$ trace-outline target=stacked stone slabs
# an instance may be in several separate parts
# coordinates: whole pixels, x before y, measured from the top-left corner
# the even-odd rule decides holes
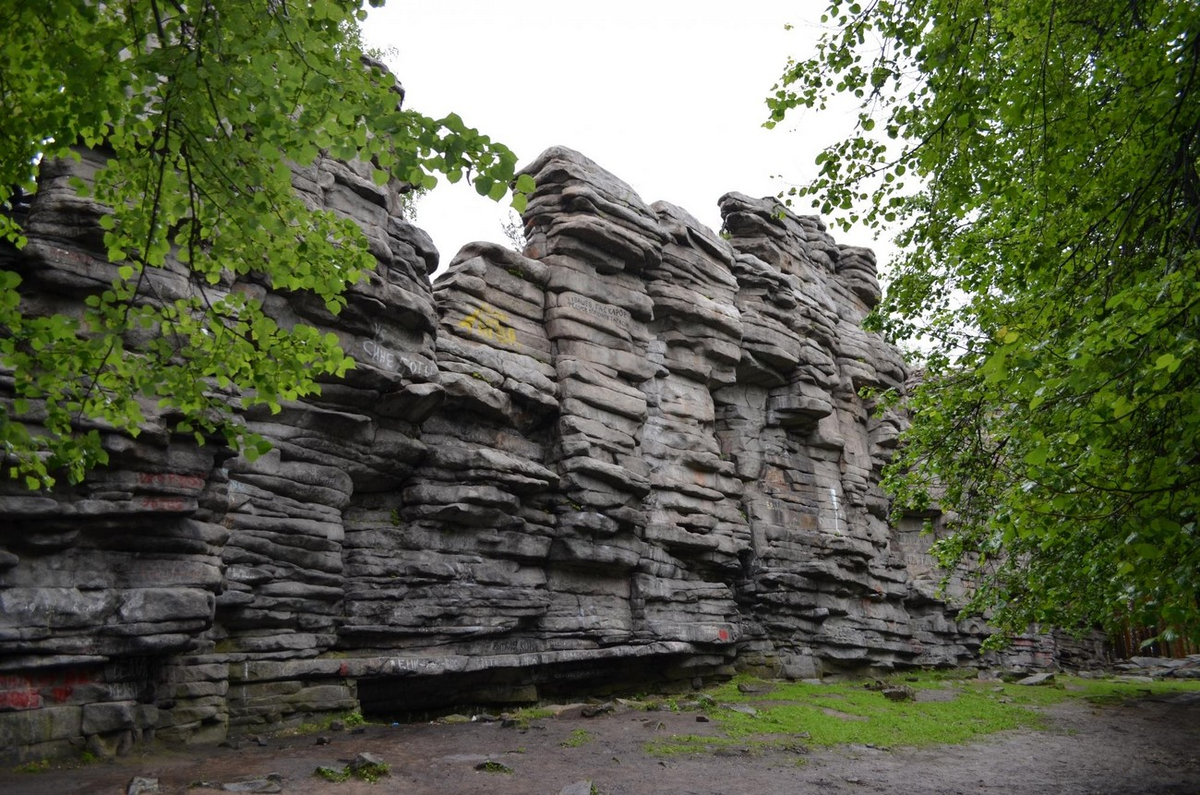
[[[399,216],[399,184],[376,188],[366,167],[323,162],[296,174],[296,188],[312,203],[350,216],[363,228],[379,267],[349,291],[344,312],[333,318],[313,296],[273,293],[252,277],[232,287],[259,297],[279,323],[308,322],[336,335],[358,365],[316,397],[245,417],[276,449],[253,463],[171,433],[170,418],[153,413],[136,440],[100,427],[112,462],[76,488],[32,495],[17,483],[0,484],[0,745],[6,759],[38,758],[86,745],[98,754],[120,750],[152,732],[174,741],[221,739],[228,732],[263,731],[358,706],[378,712],[533,697],[601,686],[650,688],[729,672],[726,661],[801,677],[836,670],[966,661],[987,630],[938,596],[918,519],[889,530],[879,479],[903,421],[895,414],[876,415],[861,389],[904,389],[900,355],[859,326],[879,295],[869,251],[836,245],[817,219],[791,215],[771,201],[731,194],[722,200],[730,241],[724,241],[669,204],[645,205],[629,187],[578,154],[558,147],[530,166],[539,184],[524,218],[530,242],[524,256],[485,244],[464,249],[434,293],[427,277],[439,259],[428,236]],[[24,215],[30,243],[22,252],[0,246],[0,266],[23,275],[22,301],[65,314],[116,275],[102,255],[98,208],[75,195],[68,179],[97,167],[95,152],[78,164],[45,163],[41,188]],[[192,289],[178,264],[148,274],[168,299]],[[1019,666],[1048,660],[1055,642],[1033,638],[1011,659]],[[11,399],[12,379],[0,373],[0,396]]]
[[[172,433],[173,420],[148,401],[144,402],[145,421],[136,440],[98,421],[84,427],[98,431],[110,463],[74,486],[63,477],[54,491],[30,491],[21,481],[0,482],[0,750],[12,758],[38,759],[86,750],[99,756],[127,750],[139,740],[176,733],[223,736],[227,726],[223,681],[177,684],[169,659],[204,647],[222,580],[220,556],[230,532],[222,525],[227,485],[219,466],[229,453]],[[104,258],[99,220],[106,211],[75,188],[74,180],[89,182],[105,161],[101,152],[79,149],[79,160],[44,161],[24,224],[28,245],[19,250],[0,243],[0,268],[21,274],[21,308],[31,314],[77,316],[86,297],[109,287],[118,270]],[[183,268],[170,267],[147,272],[157,294],[172,299],[188,293],[189,285]],[[2,372],[0,386],[6,417],[22,421],[37,433],[41,406],[20,417],[11,399],[13,373]],[[144,341],[134,332],[124,342],[133,349]]]
[[[734,284],[727,267],[728,247],[682,211],[667,205],[647,206],[630,187],[574,151],[555,147],[526,169],[539,183],[524,217],[530,241],[526,251],[549,266],[546,327],[552,341],[562,398],[559,431],[558,466],[563,479],[557,539],[552,554],[562,626],[588,621],[599,644],[656,644],[689,653],[688,666],[720,666],[737,635],[736,607],[730,585],[739,563],[734,540],[738,510],[726,497],[741,485],[729,476],[712,433],[712,386],[733,378],[739,333],[730,298]],[[694,307],[706,301],[711,308],[697,312]],[[669,280],[687,274],[677,286]]]
[[[884,496],[878,491],[879,455],[890,450],[888,433],[869,434],[870,406],[861,389],[902,389],[906,370],[895,351],[877,351],[874,339],[860,330],[861,320],[878,299],[873,260],[863,249],[839,249],[817,219],[795,216],[772,200],[729,194],[720,202],[734,246],[742,253],[735,264],[743,316],[750,317],[744,345],[748,355],[737,386],[723,392],[725,426],[741,475],[747,478],[747,501],[753,529],[756,571],[743,590],[758,632],[766,634],[785,671],[810,676],[822,667],[868,663],[885,667],[917,656],[902,601],[907,592],[902,560],[891,551]],[[850,288],[838,275],[852,275]]]
[[[654,374],[646,356],[652,307],[640,277],[645,268],[661,259],[662,237],[651,211],[629,187],[570,149],[553,148],[525,169],[539,184],[524,215],[528,239],[526,253],[544,262],[548,272],[544,324],[552,349],[560,397],[555,464],[561,479],[555,538],[551,550],[552,605],[543,626],[558,641],[590,646],[628,644],[634,636],[630,577],[644,556],[642,499],[650,492],[649,471],[640,449],[640,432],[647,416],[646,398],[638,386]]]
[[[640,565],[634,580],[638,609],[647,632],[656,637],[683,640],[718,651],[738,641],[740,632],[733,587],[741,573],[741,552],[749,546],[749,527],[741,509],[742,483],[716,438],[714,392],[735,382],[743,327],[734,301],[738,285],[730,270],[733,254],[731,247],[680,208],[660,201],[652,207],[667,237],[661,261],[645,271],[646,290],[655,303],[649,357],[656,374],[641,385],[647,400],[648,416],[641,433],[642,453],[650,469],[651,492],[642,505],[648,520],[643,535],[656,554]]]
[[[352,710],[358,705],[354,683],[321,659],[335,648],[344,623],[346,518],[355,505],[371,501],[378,493],[394,491],[408,476],[426,448],[418,440],[417,423],[441,401],[433,348],[437,320],[425,273],[438,257],[426,235],[400,219],[397,186],[374,185],[369,166],[323,159],[295,174],[294,185],[311,207],[326,208],[355,221],[364,232],[378,268],[346,291],[346,307],[335,318],[314,295],[271,293],[252,283],[241,288],[258,294],[268,312],[284,327],[303,322],[335,335],[357,362],[346,378],[324,384],[321,394],[276,413],[257,409],[246,414],[248,428],[272,440],[273,450],[253,461],[238,457],[230,462],[230,500],[226,524],[233,532],[223,556],[226,589],[218,599],[215,654],[196,658],[196,664],[228,662],[230,722],[236,732],[306,720],[313,713]]]
[[[526,648],[535,636],[527,632],[547,612],[546,569],[552,522],[547,500],[559,477],[542,463],[558,400],[548,343],[541,327],[544,266],[496,246],[477,244],[462,250],[436,288],[439,313],[438,362],[445,401],[438,413],[426,420],[421,431],[428,453],[402,488],[362,508],[348,542],[347,562],[353,584],[348,593],[342,645],[356,655],[386,652],[412,671],[422,667],[409,654],[454,666],[470,658],[484,659]]]

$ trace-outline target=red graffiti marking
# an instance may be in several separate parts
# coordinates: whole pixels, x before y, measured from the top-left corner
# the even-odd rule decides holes
[[[0,676],[0,710],[26,710],[43,708],[45,699],[49,699],[56,703],[63,703],[72,696],[77,686],[88,684],[94,681],[92,674],[82,671],[71,671],[57,674],[13,675]]]
[[[39,694],[31,690],[23,691],[0,691],[0,710],[23,710],[36,709],[42,707],[42,699]]]
[[[139,472],[136,479],[140,485],[161,486],[166,486],[189,490],[198,491],[203,490],[205,483],[204,478],[198,476],[175,473],[157,473]]]
[[[138,500],[139,506],[143,509],[156,511],[179,512],[186,510],[184,501],[180,498],[158,497],[143,497]]]
[[[347,676],[349,671],[348,663],[342,662],[339,668],[339,675],[343,677]]]
[[[723,628],[718,631],[718,636],[719,640],[724,641],[729,641],[729,632]]]

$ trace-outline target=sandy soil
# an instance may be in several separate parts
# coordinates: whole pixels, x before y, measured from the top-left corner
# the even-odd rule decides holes
[[[628,709],[584,719],[577,710],[534,722],[526,729],[484,723],[371,726],[361,732],[328,733],[329,745],[317,745],[317,737],[267,738],[265,747],[243,741],[239,748],[207,748],[137,753],[112,762],[34,774],[0,773],[0,792],[16,795],[64,795],[123,792],[134,775],[158,778],[164,794],[234,791],[241,781],[246,792],[270,773],[278,774],[276,791],[298,795],[324,795],[486,793],[490,795],[558,794],[572,784],[587,780],[603,795],[654,793],[689,795],[805,793],[1003,793],[1015,795],[1058,793],[1068,795],[1200,793],[1200,693],[1138,701],[1101,709],[1077,700],[1049,708],[1050,730],[1005,732],[973,744],[920,750],[849,747],[803,753],[779,751],[751,754],[736,748],[717,754],[655,758],[644,751],[645,743],[658,735],[718,733],[714,723],[697,722],[697,713],[648,712]],[[318,765],[342,766],[359,752],[371,753],[390,763],[392,774],[374,785],[359,781],[332,783],[312,776]],[[476,767],[489,759],[504,764],[511,772],[487,772]],[[590,733],[590,739],[577,747],[563,746],[581,728]]]

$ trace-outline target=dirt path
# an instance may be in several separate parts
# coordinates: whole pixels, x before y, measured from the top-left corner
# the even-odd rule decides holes
[[[373,726],[360,733],[332,733],[329,745],[317,745],[315,736],[268,740],[266,748],[245,742],[240,749],[208,748],[130,756],[113,762],[35,774],[0,773],[0,792],[15,795],[64,795],[123,792],[133,776],[158,778],[164,794],[221,792],[196,785],[199,781],[218,786],[280,773],[276,791],[296,795],[348,795],[480,793],[491,795],[557,795],[573,783],[589,780],[602,795],[666,794],[677,795],[844,793],[978,793],[1092,795],[1200,794],[1200,693],[1137,701],[1101,709],[1077,699],[1048,708],[1051,730],[1006,732],[974,744],[921,750],[851,747],[807,753],[772,751],[752,755],[735,748],[720,754],[659,758],[646,754],[644,744],[658,735],[717,733],[716,724],[697,722],[697,714],[627,710],[588,719],[573,711],[534,722],[527,730],[488,723]],[[359,781],[331,783],[311,775],[319,764],[339,766],[362,751],[371,753],[391,764],[392,774],[374,785]],[[507,766],[512,772],[487,772],[476,767],[489,759]]]

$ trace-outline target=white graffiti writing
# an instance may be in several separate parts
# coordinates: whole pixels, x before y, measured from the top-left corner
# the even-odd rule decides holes
[[[600,303],[579,295],[568,295],[567,300],[567,306],[593,315],[622,323],[630,323],[632,316],[628,311],[622,308]]]

